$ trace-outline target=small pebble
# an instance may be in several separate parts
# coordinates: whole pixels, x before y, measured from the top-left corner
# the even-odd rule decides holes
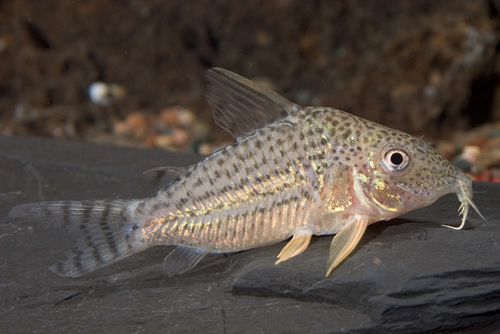
[[[160,111],[160,120],[167,126],[173,126],[176,124],[178,116],[179,111],[177,107],[173,107],[171,108],[167,108]]]
[[[148,119],[147,118],[144,113],[140,112],[134,112],[130,114],[126,118],[125,122],[129,129],[131,134],[136,138],[139,139],[144,137],[148,131],[149,127]]]
[[[472,164],[475,164],[480,154],[480,148],[476,146],[465,146],[461,155],[462,158],[466,160]]]
[[[468,172],[471,170],[472,164],[467,160],[459,156],[459,157],[454,158],[452,161],[452,165],[457,167],[464,171],[464,172]]]
[[[173,143],[177,146],[183,147],[187,145],[189,142],[191,138],[190,134],[186,130],[179,128],[175,128],[171,135],[172,137]]]
[[[171,135],[163,134],[161,134],[154,137],[154,146],[165,149],[170,149],[173,147],[174,141]]]
[[[180,108],[180,109],[177,115],[177,125],[187,128],[191,127],[193,125],[197,118],[195,114],[190,110],[188,109]]]
[[[113,133],[118,136],[127,136],[131,135],[131,133],[129,125],[125,121],[121,121],[119,122],[115,122],[113,125]]]
[[[373,264],[378,266],[382,264],[382,260],[378,257],[376,255],[373,259]]]
[[[500,178],[500,168],[492,168],[491,171],[492,181],[495,182],[499,182]]]
[[[205,122],[199,121],[195,121],[191,127],[191,132],[195,141],[202,142],[206,142],[209,138],[211,134],[212,129]]]
[[[102,82],[95,82],[90,85],[89,84],[88,92],[89,98],[93,103],[104,106],[107,106],[110,102],[109,92],[108,85]]]
[[[200,145],[199,145],[198,149],[198,153],[202,155],[210,155],[212,152],[212,145],[208,143],[204,143]]]
[[[89,98],[92,103],[102,106],[108,106],[117,101],[121,100],[125,97],[126,93],[125,89],[121,86],[117,84],[109,84],[102,82],[95,82],[89,85],[88,92]]]

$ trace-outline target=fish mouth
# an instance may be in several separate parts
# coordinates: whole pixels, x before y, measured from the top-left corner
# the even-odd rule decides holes
[[[442,225],[442,226],[456,230],[461,230],[465,225],[466,220],[471,206],[486,223],[487,221],[481,213],[475,204],[472,200],[473,193],[472,190],[472,180],[467,176],[463,175],[463,178],[458,179],[458,190],[455,192],[461,204],[458,210],[459,214],[462,218],[461,224],[457,227],[448,225]]]

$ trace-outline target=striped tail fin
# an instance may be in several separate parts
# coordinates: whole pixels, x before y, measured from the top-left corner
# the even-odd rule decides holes
[[[140,239],[140,222],[133,210],[138,202],[137,200],[123,201],[125,200],[106,201],[90,200],[88,201],[64,201],[27,204],[14,207],[9,213],[9,217],[16,218],[60,223],[64,229],[76,236],[76,242],[73,248],[62,261],[50,267],[52,271],[62,276],[78,277],[93,271],[145,249],[149,246]]]

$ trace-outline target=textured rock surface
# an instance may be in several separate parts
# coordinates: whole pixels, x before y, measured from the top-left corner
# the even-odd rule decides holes
[[[475,201],[490,222],[484,223],[472,211],[466,230],[454,231],[441,227],[438,223],[459,224],[456,208],[460,205],[454,196],[447,196],[431,207],[416,211],[398,219],[370,226],[356,251],[328,279],[324,279],[325,265],[331,236],[316,238],[305,253],[277,266],[272,263],[284,243],[235,254],[209,256],[192,272],[173,278],[163,277],[160,264],[170,248],[156,247],[92,274],[78,279],[61,278],[46,269],[59,259],[71,245],[69,237],[56,226],[31,222],[17,222],[4,219],[0,225],[0,328],[7,332],[43,332],[48,333],[93,332],[97,333],[132,332],[277,333],[415,333],[428,332],[493,333],[500,330],[500,265],[499,186],[491,184],[475,184]],[[154,192],[140,172],[156,166],[190,164],[200,159],[194,156],[178,155],[156,150],[144,150],[27,138],[0,138],[0,217],[4,217],[13,205],[40,200],[143,197]]]

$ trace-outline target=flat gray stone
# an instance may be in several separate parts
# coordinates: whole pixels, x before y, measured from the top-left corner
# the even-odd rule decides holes
[[[383,329],[404,333],[438,330],[450,330],[463,329],[495,321],[500,314],[500,229],[493,208],[499,205],[498,193],[500,189],[497,185],[475,184],[475,190],[485,192],[474,195],[476,200],[489,222],[484,224],[476,214],[471,213],[466,230],[456,231],[442,227],[440,223],[458,225],[460,221],[456,213],[459,203],[455,196],[446,196],[430,207],[418,210],[394,220],[370,226],[357,249],[330,277],[325,279],[326,259],[331,238],[321,237],[302,254],[295,259],[276,266],[269,262],[263,263],[257,259],[249,263],[234,280],[232,286],[232,292],[268,296],[280,296],[315,302],[324,302],[364,312]]]
[[[475,201],[489,222],[484,224],[474,212],[470,213],[466,229],[457,231],[441,227],[440,223],[458,225],[460,220],[456,212],[459,203],[455,196],[446,196],[430,207],[415,211],[398,219],[371,225],[354,253],[325,279],[326,262],[331,236],[317,237],[304,253],[277,266],[273,264],[284,243],[233,254],[208,256],[192,272],[173,278],[164,277],[160,265],[171,247],[155,247],[79,279],[59,277],[46,268],[58,261],[71,246],[70,237],[56,225],[3,219],[0,226],[0,327],[7,332],[42,332],[53,333],[86,332],[104,333],[121,332],[287,333],[416,333],[429,332],[493,333],[499,330],[500,301],[500,231],[498,215],[500,187],[495,184],[475,183]],[[75,142],[67,142],[36,138],[18,138],[0,137],[0,217],[5,217],[11,207],[23,203],[52,200],[106,198],[135,198],[148,196],[156,192],[141,171],[164,165],[190,165],[201,157],[168,153],[158,150],[124,148]]]

